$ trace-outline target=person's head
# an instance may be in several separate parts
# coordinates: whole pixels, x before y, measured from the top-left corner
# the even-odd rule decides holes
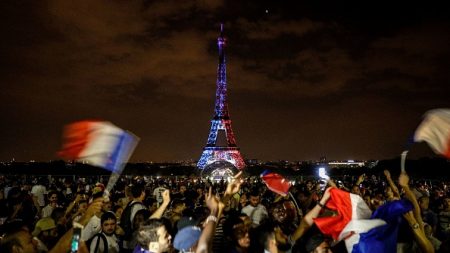
[[[32,235],[23,225],[18,227],[12,227],[7,230],[0,242],[0,252],[5,253],[38,253],[37,246],[37,241],[33,239]]]
[[[178,250],[183,253],[191,252],[195,252],[197,245],[199,239],[201,234],[201,231],[200,227],[194,226],[187,226],[178,231],[178,232],[175,236],[173,244],[174,248]]]
[[[80,212],[80,213],[84,214],[84,213],[87,209],[88,205],[87,200],[80,200],[78,203],[78,209]]]
[[[66,210],[65,209],[61,207],[58,207],[54,209],[51,214],[51,218],[56,222],[54,223],[64,225],[67,223],[67,219],[65,214]]]
[[[233,226],[233,232],[234,236],[233,239],[236,245],[237,246],[241,248],[247,249],[250,247],[250,243],[249,226],[248,226],[243,223],[239,223]]]
[[[360,190],[359,186],[354,185],[351,190],[351,193],[359,195],[360,194]]]
[[[114,212],[117,219],[120,219],[122,215],[124,208],[120,205],[115,205],[113,208],[113,212]]]
[[[106,234],[107,235],[111,235],[115,233],[117,221],[116,215],[112,212],[108,212],[110,211],[103,213],[101,217],[101,224],[102,232]]]
[[[171,242],[171,236],[167,230],[166,227],[161,219],[149,219],[144,222],[138,229],[137,240],[139,244],[143,249],[158,253],[161,252],[166,252],[170,248]]]
[[[109,200],[105,200],[103,201],[102,210],[103,212],[107,212],[112,211],[112,202]]]
[[[450,197],[448,197],[444,198],[444,200],[443,205],[445,210],[449,211],[450,209]]]
[[[275,236],[275,232],[274,228],[271,224],[267,223],[260,225],[257,232],[258,236],[258,244],[262,247],[267,251],[271,253],[276,253],[278,252],[276,239]]]
[[[175,213],[180,214],[182,213],[185,208],[186,210],[186,205],[184,201],[180,199],[174,199],[172,202],[172,211]]]
[[[250,197],[249,201],[250,205],[254,207],[258,206],[258,205],[260,202],[260,196],[258,191],[255,190],[250,193]]]
[[[429,197],[425,196],[421,196],[418,200],[419,205],[422,211],[423,210],[428,210],[429,206]]]
[[[394,194],[392,188],[389,186],[388,185],[385,189],[385,195],[387,199],[390,199],[394,197]]]
[[[47,196],[48,197],[48,201],[50,205],[55,204],[57,204],[58,200],[58,193],[55,191],[50,191]]]
[[[38,221],[35,226],[35,228],[32,234],[33,236],[37,237],[43,242],[47,245],[51,245],[55,243],[58,236],[57,229],[55,221],[52,218],[48,217],[47,218],[43,218]]]
[[[141,201],[145,199],[145,190],[142,184],[136,183],[137,184],[133,184],[131,188],[131,194],[134,199],[138,199],[138,197]]]
[[[145,200],[145,205],[148,209],[151,212],[149,213],[154,213],[158,208],[158,203],[156,199],[152,197],[147,197]]]
[[[242,206],[246,206],[248,202],[248,198],[247,194],[242,194],[240,197],[239,201],[241,205]]]
[[[325,237],[323,234],[318,231],[317,231],[306,240],[305,247],[307,252],[310,253],[332,253],[331,249],[330,248],[329,238]]]
[[[185,193],[187,189],[185,185],[180,185],[179,190],[180,193],[183,194]]]
[[[286,220],[287,216],[286,210],[283,204],[284,203],[279,202],[278,203],[274,203],[276,204],[271,208],[271,215],[275,221],[279,223],[283,223]]]
[[[150,214],[149,210],[145,209],[139,209],[141,210],[137,211],[133,218],[133,228],[139,228],[144,222],[146,220],[150,217],[151,214]]]

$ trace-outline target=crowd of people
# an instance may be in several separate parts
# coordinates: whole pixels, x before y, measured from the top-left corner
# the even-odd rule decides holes
[[[324,233],[315,225],[314,220],[319,217],[336,215],[335,211],[327,207],[331,189],[337,188],[360,196],[372,211],[390,202],[405,199],[412,204],[413,210],[403,214],[397,238],[397,252],[450,252],[450,195],[449,182],[442,181],[410,180],[406,172],[392,177],[387,169],[383,175],[374,175],[325,180],[318,178],[293,179],[288,196],[282,196],[273,192],[258,178],[243,176],[242,172],[228,180],[212,181],[200,178],[166,178],[121,176],[110,192],[106,191],[108,177],[87,177],[69,176],[61,177],[20,175],[12,176],[0,176],[0,253],[17,252],[107,252],[111,253],[120,252],[214,252],[235,253],[258,252],[348,252],[343,242]]]

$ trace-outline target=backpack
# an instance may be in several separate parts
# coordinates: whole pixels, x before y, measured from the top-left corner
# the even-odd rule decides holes
[[[140,202],[131,202],[129,203],[128,203],[121,216],[120,222],[120,226],[123,230],[124,231],[123,240],[127,241],[131,241],[134,230],[133,232],[133,225],[131,219],[131,213],[134,205],[137,204],[143,204]]]
[[[90,248],[92,243],[94,239],[94,238],[98,237],[98,239],[95,246],[94,253],[97,253],[99,247],[100,241],[103,241],[104,250],[103,253],[108,253],[108,244],[107,239],[103,233],[101,232],[94,235],[94,236],[87,241],[86,240],[86,244],[88,248],[88,249],[90,253]]]

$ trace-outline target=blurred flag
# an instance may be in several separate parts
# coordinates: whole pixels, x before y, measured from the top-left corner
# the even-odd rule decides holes
[[[291,185],[289,181],[284,178],[280,175],[276,173],[274,173],[268,170],[265,170],[260,176],[263,181],[270,190],[274,192],[283,196],[285,196],[289,193],[289,189]]]
[[[353,220],[369,219],[372,213],[367,205],[362,198],[358,195],[347,192],[333,187],[330,191],[331,196],[326,205],[328,209],[336,211],[337,215],[316,218],[314,221],[317,226],[323,234],[328,235],[332,237],[336,240],[338,239],[340,234],[350,221]]]
[[[415,142],[426,141],[435,153],[441,154],[450,159],[450,109],[434,109],[436,110],[431,110],[425,113],[424,119],[417,129],[414,136]]]
[[[397,239],[399,227],[403,218],[403,214],[413,209],[412,204],[407,200],[390,201],[376,210],[368,221],[382,220],[386,222],[386,224],[381,226],[377,226],[366,232],[361,232],[353,235],[345,241],[348,252],[357,253],[376,253],[380,252],[389,253],[393,253],[397,252]],[[361,227],[357,224],[353,224],[358,228]],[[358,230],[352,231],[358,233]]]
[[[86,162],[91,165],[103,168],[116,173],[120,173],[123,168],[128,161],[138,142],[139,138],[130,132],[121,129],[109,122],[105,121],[81,121],[67,125],[64,130],[63,137],[63,146],[59,154],[63,159],[76,160],[82,162]]]
[[[403,214],[413,209],[410,202],[406,200],[402,200],[389,202],[379,208],[372,213],[369,208],[359,195],[353,194],[334,188],[330,192],[331,196],[326,205],[328,209],[336,211],[337,215],[316,218],[314,221],[323,234],[328,235],[339,241],[345,240],[347,252],[356,253],[361,253],[396,252],[398,228]]]

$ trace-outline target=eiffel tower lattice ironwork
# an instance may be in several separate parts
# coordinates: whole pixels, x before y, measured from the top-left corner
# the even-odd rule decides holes
[[[231,163],[235,167],[240,170],[245,167],[245,163],[239,149],[236,144],[235,137],[231,125],[231,120],[229,114],[227,100],[226,62],[225,57],[226,38],[223,35],[223,24],[221,24],[221,32],[218,38],[219,63],[217,73],[217,86],[215,102],[215,114],[211,122],[211,127],[206,145],[203,150],[201,157],[197,164],[198,168],[203,169],[207,166],[214,163],[223,161]],[[222,143],[218,142],[220,139],[224,139]]]

